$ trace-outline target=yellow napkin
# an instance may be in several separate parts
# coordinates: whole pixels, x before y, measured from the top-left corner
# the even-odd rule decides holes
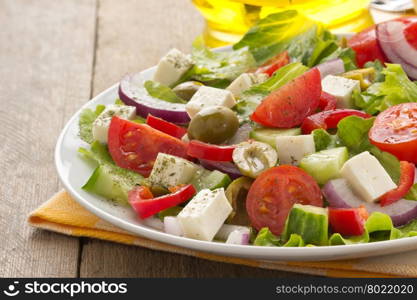
[[[417,251],[410,252],[393,255],[342,261],[316,262],[296,262],[266,261],[220,256],[179,247],[132,235],[128,232],[118,228],[90,213],[75,201],[71,197],[66,191],[60,191],[40,207],[31,213],[28,220],[29,224],[37,228],[49,230],[68,235],[94,238],[152,249],[187,255],[210,260],[262,268],[334,277],[417,277]]]

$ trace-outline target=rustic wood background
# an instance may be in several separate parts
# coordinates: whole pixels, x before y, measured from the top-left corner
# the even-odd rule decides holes
[[[203,20],[188,0],[67,0],[63,1],[45,0],[0,0],[0,160],[1,164],[0,189],[1,240],[0,247],[0,276],[5,277],[215,277],[272,277],[299,276],[293,273],[273,271],[207,261],[189,257],[84,238],[70,237],[31,228],[25,222],[28,214],[62,187],[58,179],[53,162],[53,150],[60,131],[73,113],[84,103],[120,79],[125,73],[137,71],[154,65],[163,54],[173,47],[189,52],[191,42],[203,29]]]

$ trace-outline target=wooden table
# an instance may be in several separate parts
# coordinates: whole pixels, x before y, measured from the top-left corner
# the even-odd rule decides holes
[[[199,259],[91,239],[71,237],[30,228],[26,222],[27,215],[62,187],[58,179],[53,162],[53,151],[59,133],[71,115],[84,103],[121,78],[126,72],[134,72],[154,65],[170,48],[175,47],[188,52],[192,41],[203,29],[203,20],[188,0],[183,0],[82,0],[55,1],[51,0],[0,0],[0,159],[1,163],[0,192],[1,232],[0,255],[1,277],[8,277],[225,277],[271,277],[298,276],[292,273],[280,272],[206,261]]]

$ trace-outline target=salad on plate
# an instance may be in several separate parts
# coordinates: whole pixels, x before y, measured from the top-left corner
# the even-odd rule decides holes
[[[325,246],[366,243],[417,236],[417,84],[413,80],[417,79],[417,18],[402,18],[379,24],[348,38],[335,36],[321,26],[294,11],[286,11],[269,15],[257,23],[232,47],[213,50],[206,47],[201,39],[194,41],[191,56],[173,48],[159,62],[151,80],[145,80],[140,73],[128,75],[121,80],[114,104],[83,110],[79,119],[79,137],[87,144],[79,150],[80,155],[95,166],[91,176],[82,188],[117,204],[130,207],[144,223],[170,234],[187,238],[232,244],[282,247]]]

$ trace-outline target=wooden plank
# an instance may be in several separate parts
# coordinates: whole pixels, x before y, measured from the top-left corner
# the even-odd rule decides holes
[[[80,1],[65,1],[43,0],[37,1],[15,0],[0,0],[0,98],[0,138],[1,142],[0,151],[1,170],[0,183],[0,207],[2,239],[0,250],[0,277],[75,277],[77,273],[77,266],[79,247],[79,239],[30,228],[26,222],[27,214],[54,194],[60,187],[53,161],[53,152],[57,138],[66,121],[78,109],[80,105],[89,99],[93,60],[96,8],[96,0]]]
[[[173,47],[189,52],[192,41],[201,33],[203,26],[202,19],[188,0],[168,0],[160,1],[146,0],[138,1],[126,0],[120,5],[110,0],[101,0],[99,4],[98,37],[93,89],[95,95],[119,80],[125,73],[138,71],[156,64],[160,57]],[[80,273],[81,277],[204,277],[281,277],[296,274],[283,272],[265,270],[229,264],[218,263],[180,255],[150,250],[138,247],[132,247],[95,240],[87,240],[83,247]]]

